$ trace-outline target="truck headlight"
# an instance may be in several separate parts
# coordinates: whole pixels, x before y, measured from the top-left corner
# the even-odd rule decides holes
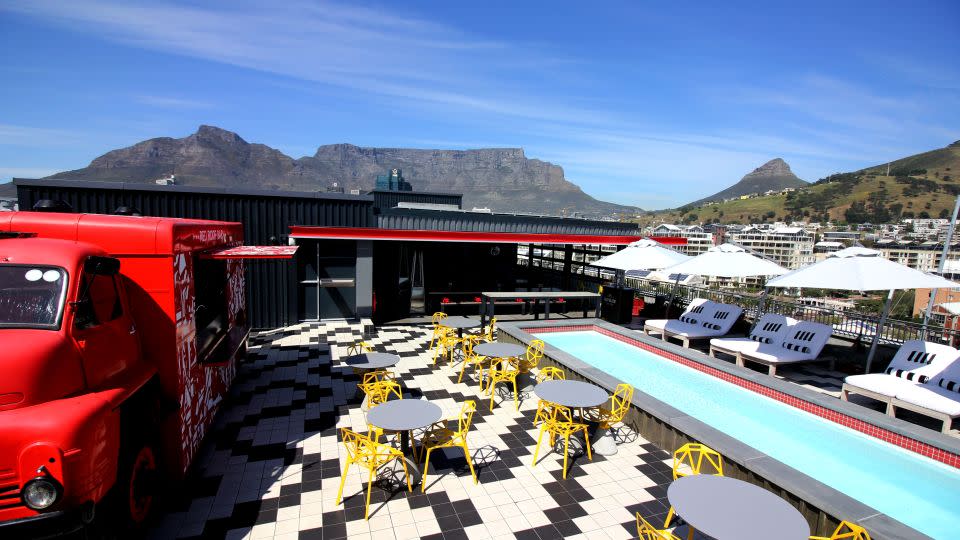
[[[60,498],[62,494],[62,488],[58,482],[54,479],[46,476],[40,476],[29,481],[25,484],[21,493],[21,497],[25,505],[32,510],[44,510],[49,508],[55,504]]]

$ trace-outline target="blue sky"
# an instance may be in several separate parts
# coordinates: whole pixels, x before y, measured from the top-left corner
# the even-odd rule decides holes
[[[110,0],[32,1],[0,4],[0,181],[83,167],[101,153],[156,136],[184,137],[203,124],[217,125],[296,157],[313,154],[319,144],[342,142],[371,146],[438,148],[523,147],[527,155],[564,166],[566,177],[597,198],[651,208],[676,206],[724,188],[769,159],[783,156],[801,178],[810,180],[943,146],[960,138],[959,2],[527,2],[386,2],[377,4],[316,2],[125,2]]]

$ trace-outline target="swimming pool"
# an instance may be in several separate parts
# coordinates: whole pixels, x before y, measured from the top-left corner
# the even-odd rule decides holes
[[[538,338],[634,386],[639,390],[689,415],[843,493],[925,534],[938,539],[960,538],[960,470],[818,417],[594,331],[537,333]]]

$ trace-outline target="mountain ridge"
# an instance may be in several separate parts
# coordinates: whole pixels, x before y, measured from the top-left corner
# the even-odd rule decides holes
[[[46,178],[100,181],[149,182],[175,174],[178,184],[194,186],[218,186],[286,190],[325,190],[335,183],[345,189],[372,190],[376,176],[398,167],[416,191],[463,192],[464,207],[485,206],[497,211],[554,214],[571,209],[589,216],[610,215],[619,212],[638,212],[639,208],[596,200],[566,178],[562,167],[542,160],[527,157],[522,148],[495,148],[460,150],[363,147],[347,143],[320,145],[313,155],[295,159],[267,145],[247,142],[236,133],[215,126],[201,125],[196,132],[183,138],[161,137],[145,140],[125,148],[113,150],[93,159],[86,168],[57,173]]]
[[[783,159],[778,157],[767,162],[746,175],[741,180],[725,189],[683,206],[698,206],[706,203],[728,199],[756,193],[762,194],[769,190],[778,191],[788,188],[800,188],[810,184],[797,177]]]

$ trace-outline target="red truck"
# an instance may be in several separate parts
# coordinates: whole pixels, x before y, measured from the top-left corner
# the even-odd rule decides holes
[[[127,525],[137,526],[149,515],[160,480],[183,478],[233,378],[238,358],[245,354],[248,327],[244,291],[244,258],[289,258],[296,247],[244,247],[240,223],[164,218],[62,213],[0,212],[0,538],[13,531],[75,528],[92,521],[96,510],[107,507],[120,512]]]

